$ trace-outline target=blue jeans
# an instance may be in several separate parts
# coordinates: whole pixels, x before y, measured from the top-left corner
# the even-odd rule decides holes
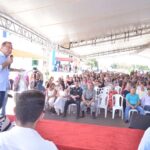
[[[150,106],[149,105],[145,105],[144,108],[144,110],[149,111],[150,111]]]
[[[131,109],[133,109],[129,106],[126,106],[125,113],[125,120],[129,120],[129,116],[128,116],[130,108]],[[144,111],[142,107],[141,106],[137,106],[135,109],[139,112],[140,112],[141,115],[144,115]]]

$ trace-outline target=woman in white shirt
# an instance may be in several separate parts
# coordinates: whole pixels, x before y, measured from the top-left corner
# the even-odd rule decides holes
[[[53,83],[50,85],[49,86],[46,92],[46,97],[49,109],[52,109],[50,108],[54,107],[54,103],[56,99],[57,92],[55,88],[55,84]]]
[[[57,98],[55,102],[54,103],[54,107],[57,114],[58,115],[63,114],[64,110],[64,106],[67,99],[68,93],[69,93],[68,89],[66,89],[64,90],[62,85],[60,85],[57,93]]]
[[[16,100],[18,98],[18,94],[24,91],[28,90],[29,83],[29,79],[27,75],[24,74],[26,73],[20,72],[22,73],[18,73],[17,77],[15,78],[14,85],[14,92],[15,90],[14,99]]]
[[[28,90],[29,83],[29,79],[28,76],[23,73],[18,73],[17,77],[15,78],[14,85],[14,90],[20,93],[24,91]]]
[[[140,86],[137,87],[136,94],[138,94],[140,99],[144,96],[147,95],[147,89],[144,84],[144,82],[142,82],[141,81]]]

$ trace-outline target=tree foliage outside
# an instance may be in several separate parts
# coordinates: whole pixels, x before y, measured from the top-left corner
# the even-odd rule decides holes
[[[117,64],[115,63],[111,65],[111,68],[114,69],[125,69],[130,71],[133,70],[145,71],[150,70],[150,68],[148,66],[144,65],[131,65],[121,64]]]
[[[90,66],[91,69],[97,68],[98,70],[98,63],[96,59],[91,59],[87,60],[87,63],[85,63],[89,66]]]

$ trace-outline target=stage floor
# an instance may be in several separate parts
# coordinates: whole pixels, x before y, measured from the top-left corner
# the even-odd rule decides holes
[[[88,113],[85,118],[81,118],[77,120],[75,116],[75,114],[67,115],[66,119],[61,116],[57,116],[57,115],[50,112],[51,111],[46,111],[45,118],[46,119],[53,120],[57,120],[71,122],[84,123],[89,124],[93,124],[105,126],[107,126],[122,127],[127,128],[128,126],[128,124],[125,124],[123,120],[118,116],[118,112],[117,114],[116,112],[115,119],[112,119],[112,113],[108,112],[107,118],[104,118],[104,114],[102,109],[101,113],[96,119],[92,119],[90,115]],[[13,111],[14,105],[15,107],[14,99],[10,98],[9,97],[6,107],[6,113],[9,115],[14,115]],[[13,94],[12,92],[11,94]]]
[[[120,127],[127,128],[129,124],[124,123],[124,122],[118,115],[118,113],[116,113],[115,119],[112,119],[112,115],[109,111],[107,117],[108,118],[104,118],[104,114],[102,111],[101,114],[95,119],[94,119],[89,115],[91,114],[87,114],[85,118],[76,119],[75,114],[66,115],[68,116],[64,118],[61,116],[57,116],[56,114],[49,112],[51,111],[46,111],[45,118],[45,119],[56,120],[71,122],[84,123],[89,124],[93,124],[105,126],[109,126]]]

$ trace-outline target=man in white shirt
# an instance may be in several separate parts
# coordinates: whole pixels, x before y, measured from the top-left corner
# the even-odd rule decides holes
[[[145,132],[139,145],[138,150],[150,150],[150,126]]]
[[[148,88],[147,91],[148,91],[147,96],[146,94],[143,98],[142,96],[141,102],[142,106],[143,104],[144,110],[149,111],[150,111],[150,88]]]
[[[45,103],[45,96],[39,91],[31,90],[23,92],[19,96],[17,100],[16,98],[16,106],[14,110],[16,117],[16,126],[11,129],[11,130],[4,132],[0,133],[0,150],[47,150],[57,150],[57,148],[54,143],[46,140],[42,138],[39,134],[35,129],[35,127],[38,121],[43,115],[43,111]]]
[[[140,99],[140,101],[142,97],[146,95],[147,95],[147,89],[144,82],[141,82],[141,85],[137,87],[136,92],[136,94],[138,94]]]

